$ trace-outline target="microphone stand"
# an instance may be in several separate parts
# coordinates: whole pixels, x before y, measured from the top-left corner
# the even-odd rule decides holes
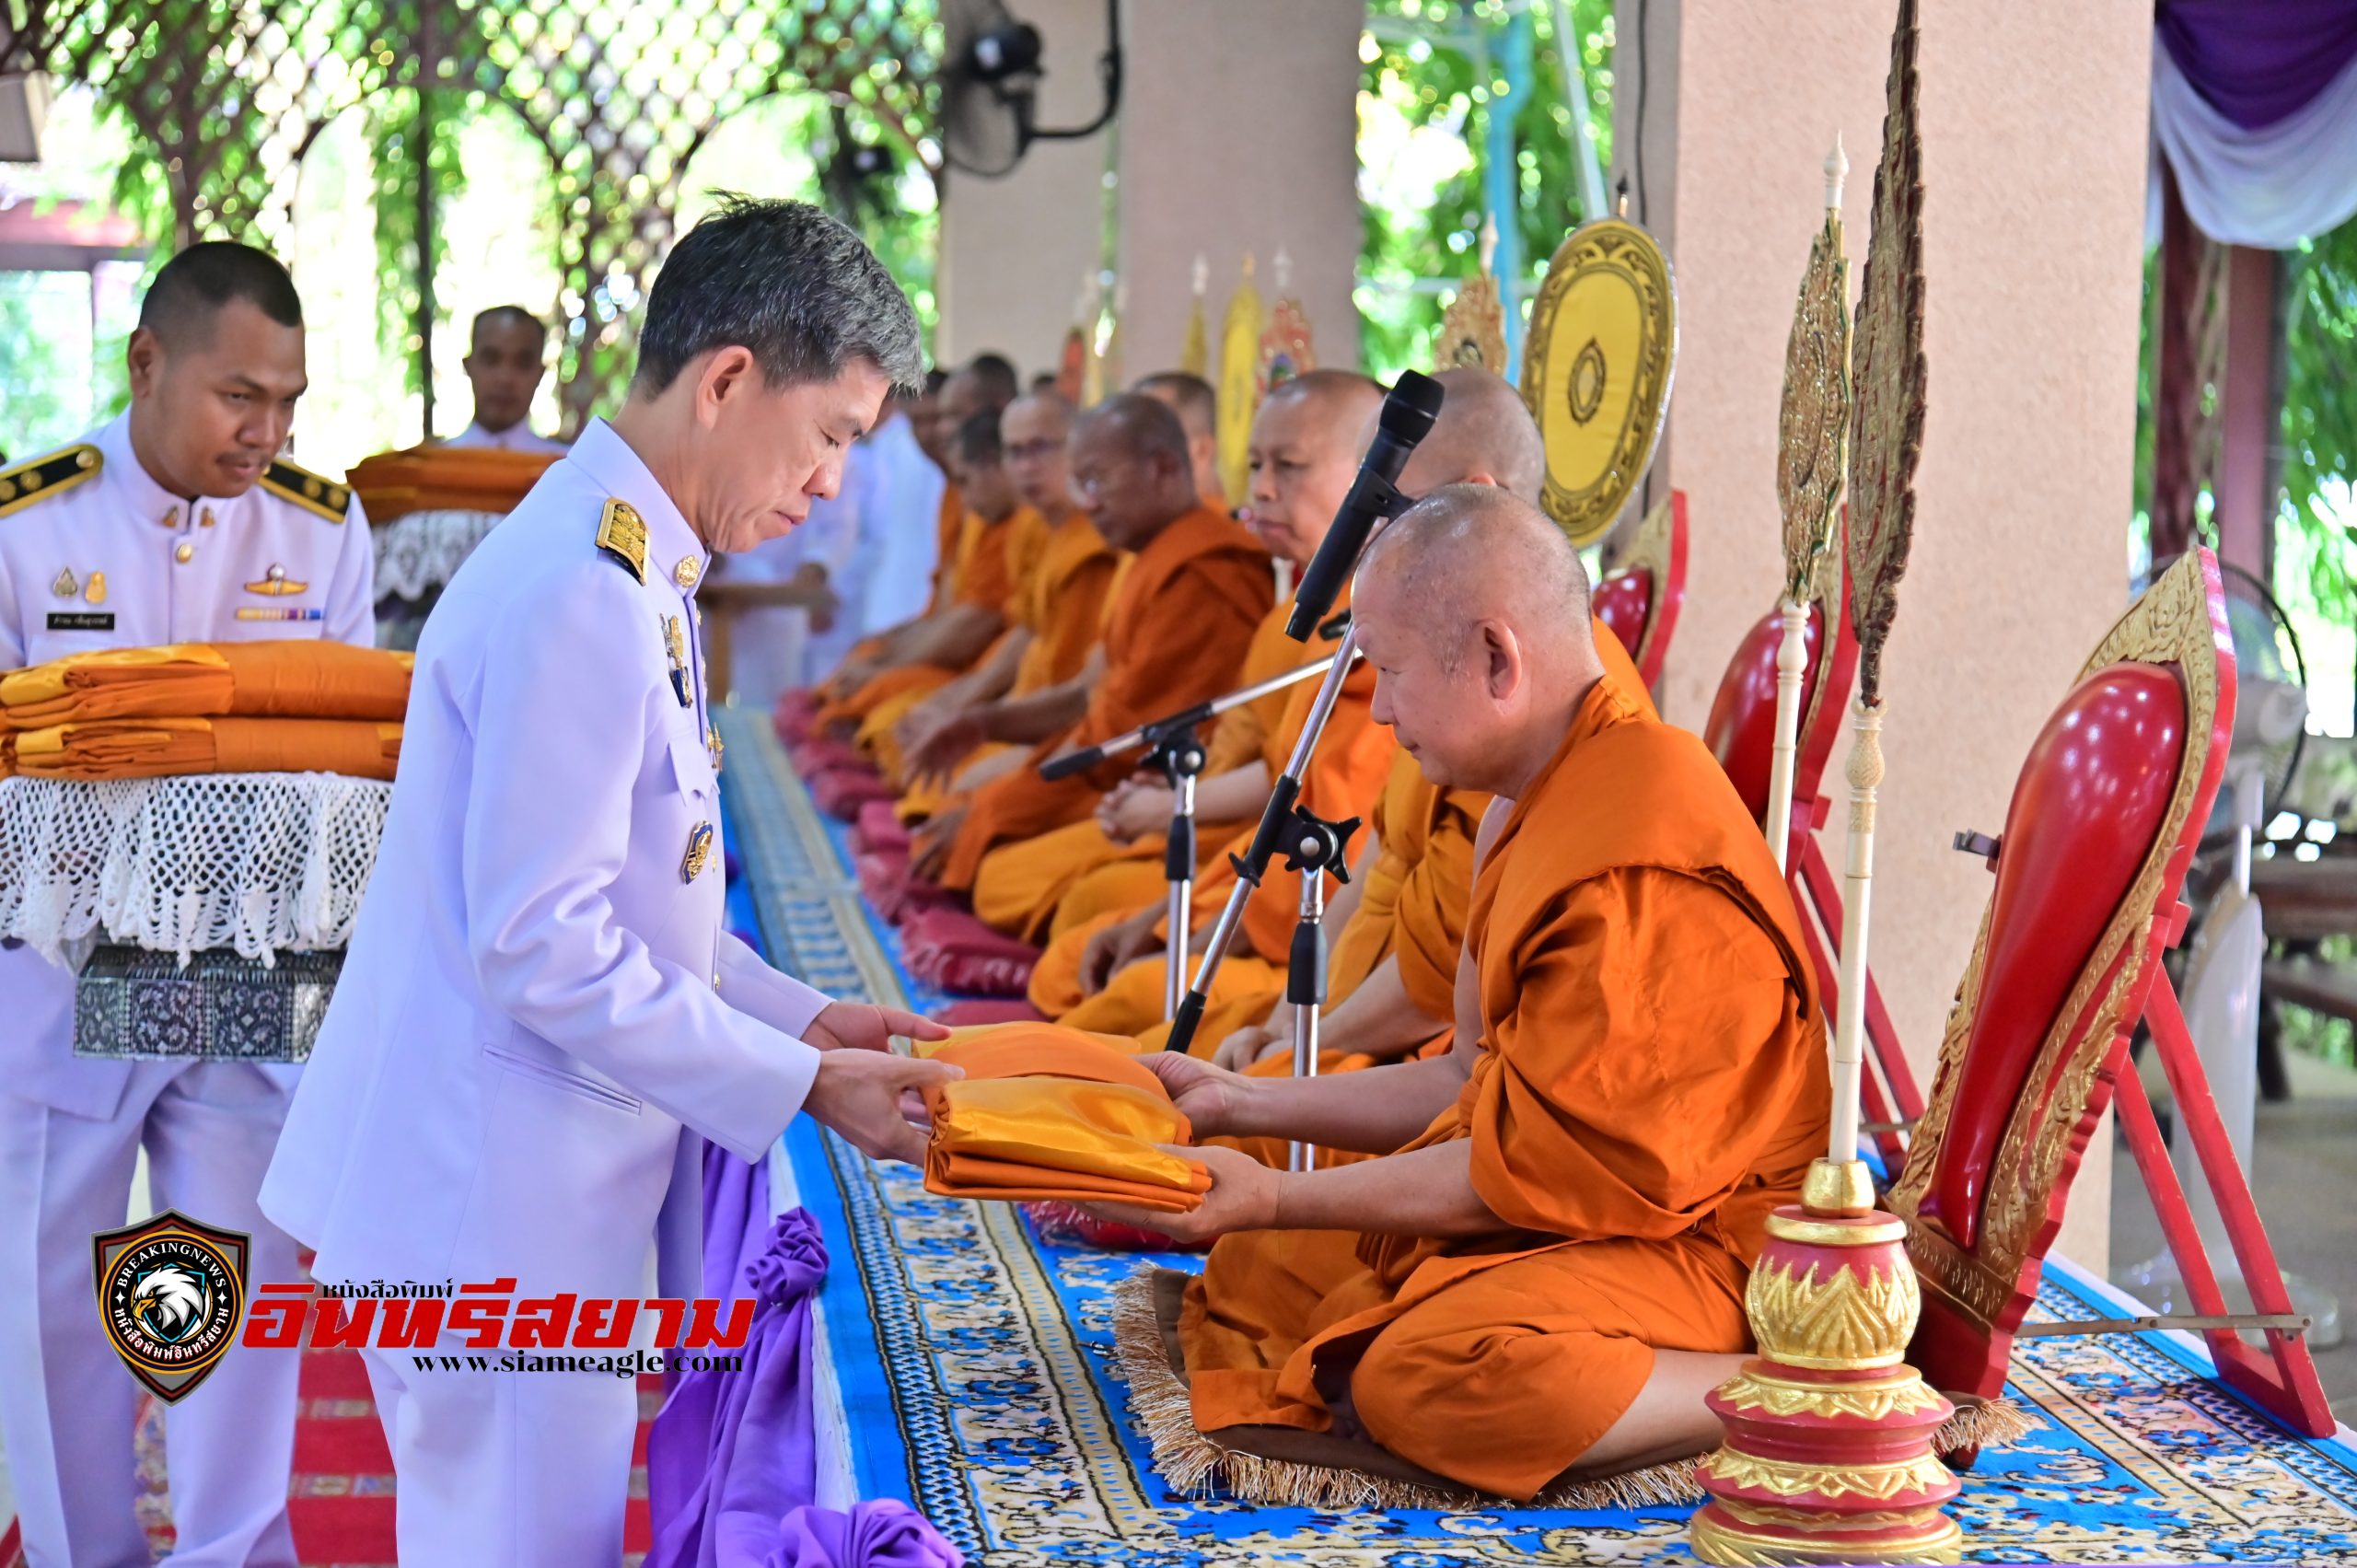
[[[1173,795],[1173,814],[1167,836],[1164,858],[1167,894],[1167,919],[1172,962],[1167,968],[1165,1020],[1174,1017],[1183,991],[1183,974],[1190,931],[1193,879],[1196,866],[1195,801],[1197,779],[1206,761],[1205,749],[1197,738],[1195,723],[1184,720],[1160,728],[1144,763],[1161,770]]]
[[[1294,1007],[1294,1075],[1298,1079],[1317,1076],[1321,1010],[1327,997],[1327,951],[1322,923],[1324,910],[1324,875],[1330,871],[1338,882],[1348,882],[1347,844],[1360,824],[1359,818],[1335,823],[1317,817],[1295,805],[1291,823],[1294,835],[1284,864],[1300,877],[1299,915],[1289,952],[1286,999]],[[1296,1139],[1290,1144],[1288,1170],[1306,1171],[1313,1167],[1317,1149]]]

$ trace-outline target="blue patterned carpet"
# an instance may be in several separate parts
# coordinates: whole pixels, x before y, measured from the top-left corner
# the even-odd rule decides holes
[[[1112,1562],[1190,1568],[1200,1562],[1289,1562],[1310,1568],[1418,1568],[1445,1564],[1674,1562],[1687,1561],[1685,1510],[1309,1513],[1173,1496],[1155,1473],[1112,1351],[1109,1295],[1113,1283],[1146,1262],[1194,1268],[1191,1258],[1109,1256],[1042,1239],[1008,1206],[935,1199],[907,1167],[876,1166],[806,1121],[786,1140],[801,1200],[824,1225],[835,1260],[821,1299],[862,1494],[911,1501],[969,1556],[993,1568]],[[2302,1441],[2205,1377],[2207,1358],[2181,1335],[2025,1341],[2009,1390],[2039,1422],[2021,1446],[1984,1455],[1956,1509],[1973,1561],[2128,1563],[2357,1562],[2357,1444]],[[776,960],[835,994],[931,1005],[899,967],[896,938],[864,909],[849,874],[842,829],[816,814],[763,720],[724,712],[729,825],[764,942]],[[2122,1297],[2061,1264],[2049,1269],[2039,1315],[2077,1318],[2118,1313]]]

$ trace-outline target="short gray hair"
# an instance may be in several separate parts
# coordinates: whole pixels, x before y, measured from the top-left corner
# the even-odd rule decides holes
[[[809,203],[729,195],[675,246],[656,278],[639,336],[635,382],[648,391],[660,393],[698,354],[732,344],[749,349],[773,388],[830,380],[861,358],[879,368],[899,393],[912,394],[923,387],[923,355],[919,325],[904,292],[855,233]]]

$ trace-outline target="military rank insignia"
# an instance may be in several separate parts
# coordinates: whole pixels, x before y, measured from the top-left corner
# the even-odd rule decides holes
[[[698,823],[691,830],[681,865],[682,883],[693,883],[706,865],[711,856],[714,832],[713,825],[709,821]]]
[[[646,529],[643,519],[632,506],[617,498],[610,498],[605,505],[595,540],[598,549],[633,573],[642,585],[645,580]]]

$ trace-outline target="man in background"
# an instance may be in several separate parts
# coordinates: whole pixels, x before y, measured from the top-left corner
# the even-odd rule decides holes
[[[520,306],[507,305],[485,309],[472,319],[470,354],[461,361],[475,400],[473,418],[465,429],[443,444],[454,447],[496,448],[526,452],[562,453],[564,444],[535,433],[528,424],[531,404],[545,376],[546,329],[540,321]]]

